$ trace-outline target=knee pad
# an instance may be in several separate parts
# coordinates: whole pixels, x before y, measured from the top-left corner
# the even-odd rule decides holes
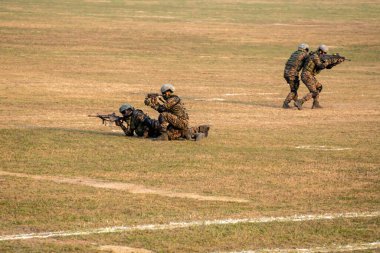
[[[323,87],[322,85],[317,88],[317,89],[319,93],[322,91]]]

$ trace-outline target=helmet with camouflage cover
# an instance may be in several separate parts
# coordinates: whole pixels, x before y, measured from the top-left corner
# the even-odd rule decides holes
[[[304,50],[309,51],[309,45],[305,43],[303,43],[298,46],[298,50]]]
[[[129,104],[124,104],[120,106],[119,111],[121,114],[124,110],[125,111],[129,109],[134,110],[133,106],[132,106]]]
[[[165,93],[167,91],[171,91],[173,93],[175,91],[175,87],[171,84],[164,84],[161,88],[161,93]]]
[[[322,51],[323,53],[327,53],[329,49],[328,48],[326,45],[322,44],[318,47],[318,50]]]

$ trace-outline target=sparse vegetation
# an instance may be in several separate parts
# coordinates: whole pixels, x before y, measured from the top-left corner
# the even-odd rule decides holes
[[[2,0],[0,6],[0,101],[1,171],[68,178],[79,177],[143,185],[149,188],[211,196],[224,196],[250,200],[246,203],[207,201],[140,194],[10,176],[0,176],[0,235],[143,224],[215,219],[326,213],[378,211],[380,203],[380,142],[379,83],[380,51],[379,6],[377,2],[346,0],[335,3],[328,1],[298,1],[292,4],[287,1],[223,0],[199,1],[145,1],[93,0],[48,1]],[[101,245],[122,245],[162,252],[192,252],[237,251],[250,249],[310,247],[379,241],[379,217],[295,223],[243,224],[179,229],[172,231],[158,231],[0,242],[0,252],[98,252]],[[188,107],[192,125],[211,123],[210,137],[200,142],[179,141],[166,143],[124,136],[115,128],[104,127],[95,119],[88,118],[87,114],[116,112],[121,103],[128,102],[155,118],[158,114],[142,103],[145,93],[158,91],[161,85],[168,82],[173,83]],[[282,77],[284,62],[300,42],[306,42],[314,49],[321,43],[353,60],[323,72],[317,77],[324,85],[320,100],[323,110],[311,110],[307,103],[303,111],[281,109],[282,102],[289,90]],[[351,148],[344,150],[297,149],[301,145]],[[307,91],[303,83],[299,93],[303,94]]]

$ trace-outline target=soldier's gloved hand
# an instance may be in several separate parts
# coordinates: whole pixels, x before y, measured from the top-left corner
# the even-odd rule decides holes
[[[115,123],[116,126],[121,126],[122,122],[123,121],[116,120]]]

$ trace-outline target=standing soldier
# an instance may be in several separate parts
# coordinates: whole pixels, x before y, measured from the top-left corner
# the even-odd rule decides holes
[[[119,111],[123,116],[121,121],[115,121],[116,125],[118,125],[124,131],[125,135],[129,136],[133,136],[135,134],[140,137],[157,137],[160,133],[160,123],[156,120],[152,119],[141,110],[135,108],[129,104],[123,104],[119,109]],[[127,122],[127,126],[124,126],[123,122]]]
[[[312,109],[322,108],[319,103],[319,95],[322,90],[323,86],[314,76],[318,74],[330,63],[326,62],[322,62],[321,57],[328,53],[328,47],[325,45],[320,45],[318,48],[316,53],[312,53],[307,59],[305,63],[304,67],[302,71],[301,78],[302,82],[305,84],[309,91],[310,92],[301,99],[299,99],[295,102],[295,106],[300,110],[301,110],[304,103],[312,98],[313,98],[313,102]]]
[[[292,53],[285,65],[284,73],[284,77],[287,83],[289,84],[290,92],[283,103],[283,108],[286,109],[290,108],[289,104],[292,100],[297,101],[298,97],[297,92],[300,84],[299,77],[299,72],[303,67],[306,60],[309,54],[309,45],[303,43],[298,46],[298,50]]]

